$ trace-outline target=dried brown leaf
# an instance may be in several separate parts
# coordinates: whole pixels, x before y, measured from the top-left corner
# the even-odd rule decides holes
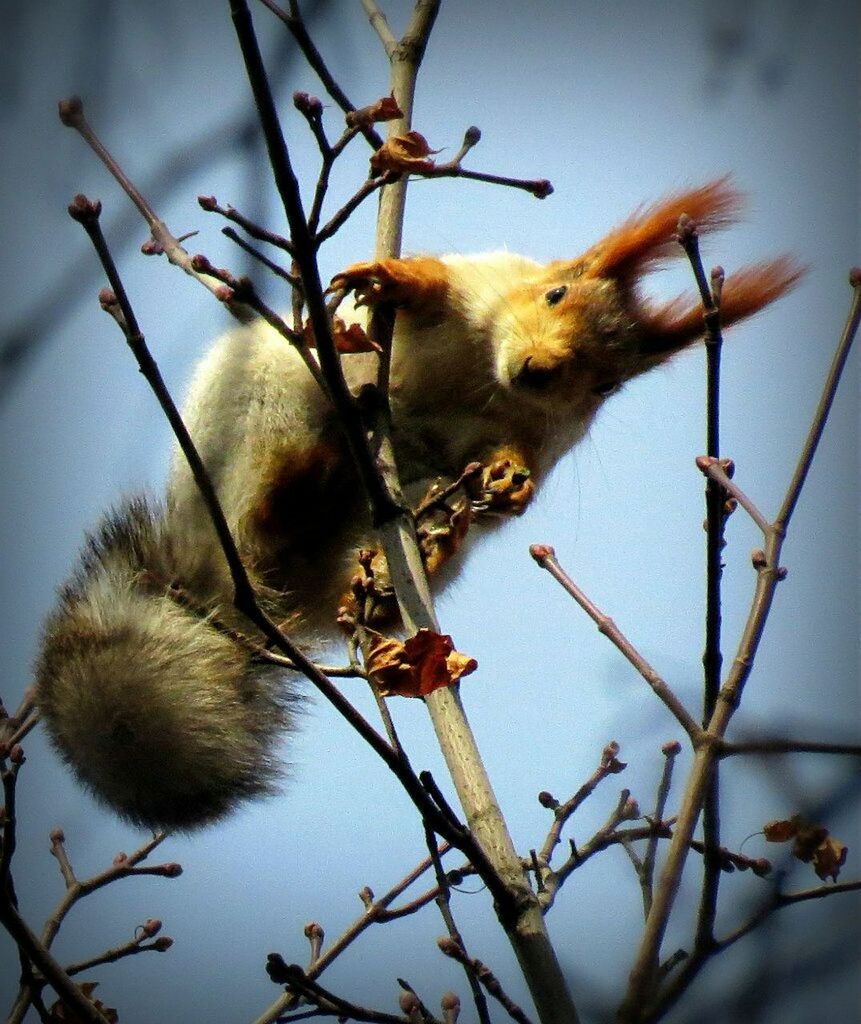
[[[773,821],[764,826],[763,832],[767,841],[784,842],[793,839],[792,855],[804,863],[812,862],[816,874],[823,880],[831,878],[835,881],[847,857],[848,847],[831,835],[826,827],[809,821],[799,815],[794,815],[791,819]]]
[[[846,845],[829,835],[817,848],[813,856],[814,869],[818,877],[823,880],[830,878],[835,882],[839,874],[840,869],[845,862],[848,850]]]
[[[405,134],[391,137],[373,155],[370,160],[371,170],[377,177],[387,171],[423,173],[434,170],[434,162],[427,157],[440,151],[431,149],[425,137],[415,131],[410,131]]]
[[[794,838],[797,832],[797,827],[794,820],[775,820],[767,823],[763,828],[763,833],[767,841],[774,842],[785,842],[792,838]]]
[[[79,986],[82,993],[104,1016],[108,1024],[118,1024],[119,1020],[118,1011],[114,1008],[105,1006],[99,999],[94,998],[93,993],[98,986],[98,982],[83,982]],[[48,1020],[51,1024],[71,1024],[80,1020],[80,1015],[59,998],[49,1009]]]
[[[347,325],[341,318],[335,317],[332,324],[333,339],[337,351],[346,354],[368,352],[381,352],[380,346],[371,340],[362,326],[356,323]],[[303,329],[304,340],[309,348],[316,349],[316,340],[310,320],[306,320]]]
[[[442,687],[449,686],[477,668],[477,661],[455,650],[451,636],[439,634],[427,629],[422,630],[404,642],[382,637],[373,645],[368,657],[367,669],[383,696],[399,696],[422,697]]]
[[[346,116],[346,124],[350,127],[368,127],[372,124],[391,120],[402,117],[403,113],[393,95],[381,98],[372,104],[349,112]]]

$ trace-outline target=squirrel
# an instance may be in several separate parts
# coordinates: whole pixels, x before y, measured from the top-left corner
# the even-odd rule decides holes
[[[701,231],[723,227],[736,219],[742,198],[725,178],[642,207],[579,258],[541,264],[512,252],[385,259],[353,265],[333,278],[332,287],[353,295],[346,317],[360,323],[366,307],[386,301],[397,309],[389,383],[396,464],[407,495],[420,495],[435,481],[455,481],[469,463],[481,462],[483,504],[503,513],[521,513],[554,463],[582,437],[606,399],[629,380],[669,360],[704,336],[702,306],[687,296],[659,305],[642,297],[639,286],[643,275],[680,252],[675,230],[685,212]],[[286,671],[259,657],[263,639],[232,606],[233,586],[215,533],[184,458],[175,456],[163,505],[136,496],[108,515],[87,545],[46,624],[36,670],[37,703],[54,746],[90,792],[134,824],[187,831],[220,819],[245,799],[274,791],[284,768],[275,752],[279,738],[295,724],[298,696],[284,678]],[[293,635],[306,644],[336,631],[336,615],[356,571],[357,552],[376,543],[361,488],[331,405],[295,349],[264,321],[239,328],[217,342],[196,371],[183,416],[214,485],[239,551],[270,617],[293,624]],[[726,278],[719,306],[723,327],[750,316],[789,290],[802,273],[789,257],[748,267]],[[374,353],[343,355],[344,374],[355,393],[376,375]],[[429,558],[433,586],[444,585],[443,558]]]

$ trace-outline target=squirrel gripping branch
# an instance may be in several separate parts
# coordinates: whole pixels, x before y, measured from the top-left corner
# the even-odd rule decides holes
[[[420,498],[435,481],[454,482],[470,462],[480,462],[483,506],[504,514],[522,512],[554,463],[580,440],[606,399],[631,379],[671,359],[703,336],[702,309],[692,298],[654,305],[640,294],[641,277],[679,251],[674,232],[682,212],[693,218],[700,232],[725,226],[739,213],[740,196],[724,179],[640,209],[579,258],[542,265],[513,253],[380,260],[354,265],[335,277],[332,285],[355,295],[350,316],[360,322],[364,305],[391,301],[398,309],[393,347],[390,397],[397,468],[410,500]],[[281,670],[260,657],[263,639],[232,606],[232,584],[216,536],[182,456],[175,459],[163,508],[137,497],[110,514],[89,542],[46,627],[37,667],[38,702],[53,743],[86,787],[125,818],[146,826],[191,829],[219,819],[245,798],[272,791],[281,770],[275,744],[294,721],[296,699]],[[184,411],[186,422],[212,479],[234,536],[268,613],[310,644],[334,633],[337,611],[356,571],[358,549],[377,546],[361,489],[331,406],[292,346],[262,321],[224,336],[202,361]],[[720,305],[724,327],[750,316],[792,288],[802,272],[786,257],[746,268],[726,279]],[[376,358],[371,352],[343,356],[344,372],[354,390],[375,378]],[[474,531],[468,532],[455,556],[427,559],[436,588],[454,573]]]

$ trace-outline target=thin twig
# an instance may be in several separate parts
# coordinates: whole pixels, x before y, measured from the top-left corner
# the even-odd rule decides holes
[[[592,775],[565,803],[559,804],[547,793],[541,793],[538,801],[554,810],[554,822],[548,833],[539,855],[539,863],[549,867],[554,849],[561,842],[561,832],[569,819],[605,778],[612,774],[619,774],[627,765],[618,760],[619,745],[611,741],[602,751],[599,763]]]
[[[861,757],[861,744],[837,743],[773,737],[756,740],[723,741],[718,749],[718,754],[721,758],[729,756],[746,754],[761,755],[804,753],[828,754]]]
[[[201,283],[218,298],[221,284],[194,270],[190,255],[168,228],[94,132],[84,116],[83,105],[79,97],[74,96],[61,101],[59,105],[59,115],[63,124],[76,130],[99,158],[137,208],[147,223],[154,241],[170,262]],[[250,320],[250,312],[238,303],[227,302],[228,309],[242,322]]]
[[[388,919],[403,916],[402,909],[389,910],[392,903],[423,874],[431,868],[433,863],[429,855],[381,897],[376,900],[371,899],[366,903],[364,912],[330,945],[328,949],[316,958],[305,974],[310,978],[316,978],[350,945],[372,924],[384,922]],[[270,1024],[296,1004],[296,998],[289,994],[285,994],[255,1020],[253,1024]],[[437,892],[436,888],[420,897],[424,905],[434,898]],[[441,858],[451,848],[446,844],[438,849]]]
[[[453,937],[438,939],[438,946],[442,952],[462,965],[469,976],[478,980],[505,1010],[510,1018],[520,1024],[532,1024],[530,1019],[519,1006],[506,993],[495,974],[479,959],[470,957],[461,943]]]
[[[465,168],[452,162],[438,165],[421,170],[416,173],[417,177],[427,179],[452,177],[478,181],[512,188],[525,191],[537,198],[544,199],[553,193],[553,185],[546,179],[523,179]]]
[[[71,977],[89,970],[95,967],[114,962],[145,952],[165,952],[171,948],[173,940],[166,936],[160,936],[151,941],[147,942],[153,933],[143,930],[140,934],[118,946],[107,949],[102,953],[86,960],[67,965],[66,973]]]
[[[257,240],[266,242],[290,254],[292,253],[292,244],[290,240],[281,235],[263,227],[252,221],[231,205],[224,206],[218,202],[215,196],[198,195],[198,203],[205,212],[214,212],[238,225],[249,235]]]
[[[725,950],[760,926],[778,910],[804,902],[861,889],[861,880],[857,881],[831,884],[792,893],[781,893],[776,890],[767,898],[748,920],[723,938],[716,940],[712,950],[707,954],[688,958],[681,969],[652,1004],[645,1008],[641,1018],[643,1024],[651,1024],[663,1018],[672,1007],[687,990],[709,957]]]
[[[289,0],[290,13],[285,12],[272,0],[260,0],[272,13],[286,24],[300,48],[310,67],[315,71],[324,87],[330,96],[346,114],[357,109],[352,103],[329,71],[321,55],[308,34],[307,29],[302,18],[297,0]],[[372,125],[363,124],[360,130],[373,148],[378,149],[384,142]]]
[[[545,876],[546,891],[539,898],[543,911],[547,912],[553,904],[560,890],[572,873],[586,862],[591,856],[613,844],[630,841],[636,836],[629,830],[618,832],[618,826],[624,821],[635,820],[641,816],[637,802],[632,798],[629,790],[623,788],[615,807],[606,821],[590,839],[587,843],[577,848],[572,845],[571,855],[557,870],[548,872]],[[650,825],[639,837],[647,836],[656,826]]]
[[[455,921],[450,902],[450,888],[448,880],[443,870],[436,843],[436,838],[430,830],[425,829],[425,839],[433,865],[437,883],[437,892],[436,903],[448,932],[448,941],[464,952],[465,959],[459,960],[463,967],[479,1020],[483,1024],[491,1024],[487,1003],[479,982],[477,970],[466,956],[463,939]]]
[[[287,985],[289,989],[328,1016],[336,1016],[340,1019],[367,1022],[367,1024],[411,1024],[407,1017],[376,1010],[353,1003],[336,995],[322,986],[310,977],[299,965],[286,963],[278,954],[270,954],[267,963],[267,972],[277,984]]]
[[[681,751],[681,745],[677,742],[670,742],[663,746],[664,762],[661,779],[658,786],[652,820],[658,822],[662,822],[671,785],[675,759]],[[658,840],[658,835],[656,831],[648,839],[640,876],[643,895],[645,917],[647,917],[651,907]]]
[[[861,267],[854,267],[849,274],[849,283],[853,291],[853,299],[845,327],[831,366],[807,437],[783,503],[773,526],[774,531],[781,535],[785,533],[801,492],[827,421],[848,356],[861,319]]]
[[[284,268],[266,256],[258,249],[251,245],[244,239],[232,227],[223,227],[222,233],[274,274],[284,280],[294,288],[300,287],[301,283],[297,278]]]
[[[611,618],[603,613],[585,594],[563,570],[552,546],[534,543],[529,549],[533,559],[553,577],[597,625],[599,631],[609,639],[640,674],[694,742],[700,739],[702,730],[662,677],[654,670],[619,629]]]
[[[57,860],[66,888],[64,895],[46,920],[40,940],[46,948],[50,948],[65,918],[76,903],[93,893],[121,879],[143,875],[153,875],[169,878],[179,877],[182,870],[179,864],[170,862],[154,865],[139,866],[166,838],[167,832],[158,832],[129,855],[119,855],[110,866],[92,877],[82,880],[78,879],[73,870],[65,846],[65,838],[61,829],[54,829],[51,834],[51,853]]]
[[[335,233],[361,204],[366,199],[385,186],[399,179],[398,173],[393,171],[386,171],[382,175],[372,178],[366,179],[352,197],[345,202],[316,233],[314,237],[314,244],[318,247]]]

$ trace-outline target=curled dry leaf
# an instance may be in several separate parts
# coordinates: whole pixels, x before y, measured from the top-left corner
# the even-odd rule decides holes
[[[380,353],[381,347],[370,339],[362,326],[356,323],[346,325],[342,319],[335,317],[332,323],[333,338],[337,351],[346,354],[375,351]],[[306,320],[303,329],[304,340],[309,348],[316,349],[316,340],[310,320]]]
[[[800,815],[794,815],[791,819],[770,821],[763,827],[763,834],[769,842],[784,842],[794,839],[792,855],[804,863],[812,863],[817,876],[823,880],[830,878],[836,880],[847,856],[848,847],[831,835],[826,827],[809,822]]]
[[[451,685],[477,668],[476,660],[455,650],[451,636],[439,634],[427,629],[422,630],[404,642],[389,638],[380,637],[371,647],[366,666],[371,677],[384,697],[395,695],[414,697],[423,697],[437,689]]]
[[[824,881],[829,878],[836,882],[841,867],[844,865],[848,851],[848,847],[840,841],[829,835],[817,846],[812,858],[814,869],[818,877]]]
[[[403,113],[393,95],[380,98],[373,104],[348,112],[345,119],[348,127],[367,127],[374,123],[387,121],[402,117]]]
[[[99,999],[94,997],[94,991],[98,986],[98,982],[83,982],[79,986],[83,995],[101,1012],[108,1024],[118,1024],[119,1018],[116,1008],[105,1006]],[[50,1008],[47,1020],[52,1024],[71,1024],[80,1020],[80,1015],[59,998]]]
[[[432,171],[435,165],[428,157],[440,151],[431,149],[425,137],[415,131],[410,131],[402,135],[394,136],[386,141],[380,149],[376,151],[370,159],[371,170],[378,176],[387,171],[422,173]]]

